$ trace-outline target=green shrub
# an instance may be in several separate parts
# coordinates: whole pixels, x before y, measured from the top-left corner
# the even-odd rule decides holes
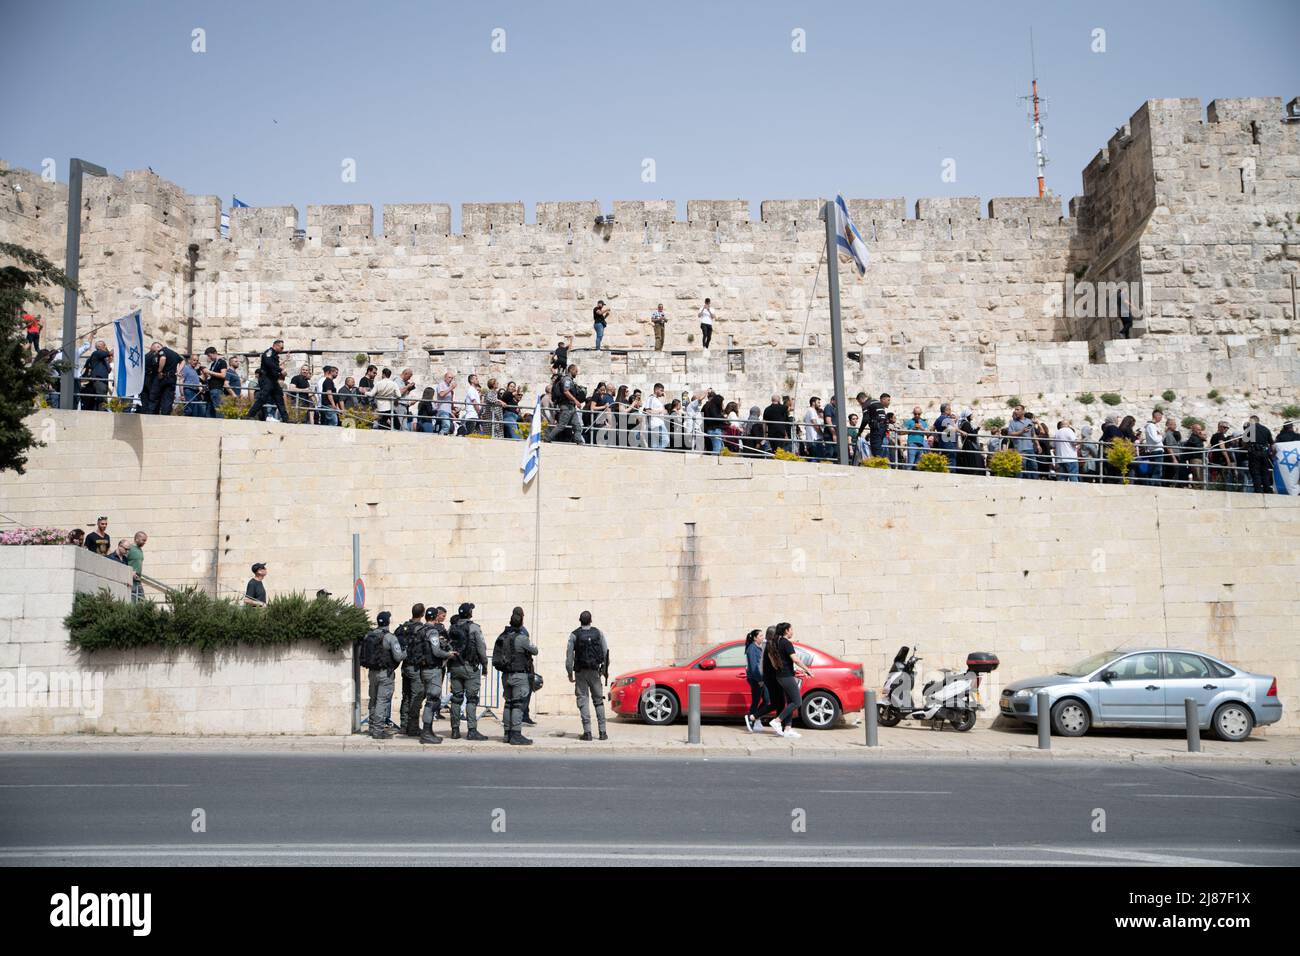
[[[861,464],[861,467],[884,469],[889,469],[891,466],[888,458],[880,456],[867,457]]]
[[[1292,404],[1284,406],[1281,410],[1281,416],[1285,419],[1293,419],[1300,418],[1300,405]]]
[[[802,462],[808,460],[803,457],[788,451],[783,448],[777,448],[773,456],[774,460],[798,462]]]
[[[357,366],[366,366],[369,362],[369,356],[365,353],[358,353],[353,357]]]
[[[995,416],[985,419],[984,424],[991,432],[996,432],[1004,428],[1006,423],[1004,418]]]
[[[1205,422],[1201,419],[1193,416],[1185,416],[1182,420],[1182,425],[1189,430],[1193,425],[1199,425],[1204,426]]]
[[[1216,399],[1220,397],[1220,392],[1216,389],[1212,389],[1207,393],[1206,398],[1212,400]]]
[[[1023,459],[1020,453],[1014,449],[1006,448],[995,453],[989,457],[989,471],[993,476],[1014,478],[1020,475],[1023,465]]]
[[[1124,485],[1129,483],[1128,475],[1129,469],[1137,454],[1136,449],[1132,441],[1120,438],[1114,441],[1106,453],[1106,461],[1121,475]]]
[[[317,641],[330,650],[340,650],[363,636],[372,627],[365,611],[339,599],[310,599],[302,592],[272,598],[265,608],[245,605],[228,598],[218,598],[191,588],[167,593],[166,605],[121,600],[104,591],[76,594],[71,612],[63,619],[73,645],[84,651],[146,647],[192,647],[199,651],[238,646],[287,646],[300,641]]]
[[[349,408],[342,409],[340,419],[341,427],[367,430],[372,429],[377,418],[377,412],[373,409],[358,404]]]
[[[1077,400],[1080,404],[1087,405],[1093,404],[1096,400],[1095,395],[1090,392],[1085,392],[1078,396]]]
[[[1014,396],[1007,399],[1006,402],[1007,407],[1014,409],[1014,408],[1023,404],[1022,399],[1018,396]]]
[[[245,396],[227,396],[218,407],[218,412],[223,419],[241,419],[247,417],[254,400],[252,395]]]
[[[949,471],[948,457],[940,453],[931,451],[922,454],[918,459],[916,465],[916,470],[926,472],[945,473]]]
[[[1173,402],[1176,398],[1176,394],[1173,390],[1167,389],[1160,395],[1165,402]]]
[[[1123,400],[1119,394],[1107,392],[1102,394],[1101,397],[1102,402],[1112,407],[1121,404]]]
[[[1224,404],[1226,400],[1224,396],[1218,394],[1214,400],[1216,404],[1220,405]]]

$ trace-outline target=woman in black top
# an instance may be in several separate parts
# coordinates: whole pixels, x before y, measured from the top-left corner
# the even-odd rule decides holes
[[[726,418],[724,410],[724,399],[721,394],[713,393],[708,398],[702,407],[703,429],[710,442],[710,451],[716,455],[720,455],[723,447],[722,434],[726,424]]]
[[[813,673],[796,659],[796,649],[792,642],[793,634],[792,625],[786,621],[776,625],[774,639],[768,642],[764,652],[763,665],[765,680],[774,681],[784,698],[785,703],[778,716],[770,721],[769,725],[777,735],[797,738],[802,736],[791,728],[792,716],[802,703],[797,675],[811,677]]]
[[[421,432],[428,433],[434,433],[435,411],[434,405],[435,391],[432,387],[426,387],[422,393],[421,400],[417,403],[416,416],[416,429]]]

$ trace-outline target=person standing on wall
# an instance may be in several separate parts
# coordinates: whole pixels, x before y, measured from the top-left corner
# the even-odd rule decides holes
[[[594,704],[600,741],[608,740],[605,714],[602,675],[607,679],[609,670],[609,651],[605,637],[599,629],[591,626],[592,616],[590,611],[584,610],[580,615],[580,626],[569,635],[566,651],[566,668],[570,682],[575,685],[575,694],[583,729],[581,740],[592,741],[588,698]]]
[[[652,312],[650,317],[654,333],[654,349],[657,351],[662,351],[664,346],[666,326],[666,317],[662,303],[659,303],[656,309]]]
[[[285,347],[283,339],[277,339],[261,355],[258,373],[258,390],[248,414],[247,418],[262,421],[266,420],[268,407],[272,407],[278,412],[280,422],[289,422],[282,385],[285,375],[280,363],[280,356]]]
[[[711,308],[711,298],[705,298],[703,306],[698,314],[702,337],[702,344],[704,349],[709,349],[713,330],[714,314]]]
[[[602,342],[610,313],[610,310],[603,300],[599,300],[593,311],[593,323],[595,335],[595,350],[599,351],[602,346]]]

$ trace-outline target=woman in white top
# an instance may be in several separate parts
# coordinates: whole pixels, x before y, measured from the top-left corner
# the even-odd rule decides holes
[[[698,315],[702,336],[702,345],[707,350],[710,346],[714,316],[711,309],[711,298],[706,298],[703,306]]]

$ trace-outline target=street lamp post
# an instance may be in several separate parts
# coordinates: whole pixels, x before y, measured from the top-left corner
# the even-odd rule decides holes
[[[81,226],[81,191],[83,174],[98,176],[108,176],[107,169],[74,157],[69,165],[68,205],[67,210],[67,239],[65,259],[65,273],[74,285],[78,282]],[[64,289],[62,355],[65,367],[61,374],[60,389],[60,409],[74,409],[75,358],[78,292],[71,289]]]

